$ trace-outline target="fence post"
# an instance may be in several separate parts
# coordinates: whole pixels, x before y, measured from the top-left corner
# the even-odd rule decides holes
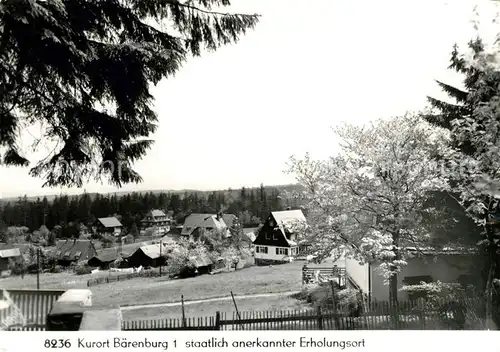
[[[216,312],[215,323],[215,330],[221,330],[221,325],[220,312],[218,311]]]
[[[425,307],[425,303],[423,298],[419,298],[417,302],[417,306],[419,310],[419,314],[420,326],[422,330],[425,330],[426,328],[426,320]]]
[[[317,318],[318,326],[318,330],[323,330],[323,322],[321,308],[319,305],[317,308]]]

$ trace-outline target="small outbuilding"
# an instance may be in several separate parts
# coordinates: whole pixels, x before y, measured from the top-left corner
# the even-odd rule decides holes
[[[98,267],[101,269],[109,269],[110,265],[115,262],[115,261],[121,257],[119,253],[118,253],[116,249],[107,249],[102,251],[101,251],[94,256],[92,258],[88,260],[88,265],[92,267]]]
[[[189,259],[191,263],[196,269],[199,274],[206,274],[210,273],[213,269],[214,264],[213,262],[207,254],[199,254],[199,255],[191,257]]]
[[[134,253],[127,257],[127,261],[130,267],[158,267],[166,264],[166,249],[159,244],[153,244],[140,247]]]

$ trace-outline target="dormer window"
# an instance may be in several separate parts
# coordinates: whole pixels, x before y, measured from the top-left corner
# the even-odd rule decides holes
[[[75,259],[79,259],[82,253],[81,251],[77,252],[75,254]]]
[[[68,251],[64,253],[64,258],[68,258],[70,255],[70,251]]]

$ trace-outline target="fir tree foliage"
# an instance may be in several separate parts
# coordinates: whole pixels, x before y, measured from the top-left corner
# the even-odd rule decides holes
[[[439,86],[449,97],[454,102],[449,102],[437,99],[432,97],[428,97],[428,101],[434,112],[425,116],[427,121],[437,126],[452,130],[454,120],[460,121],[472,116],[474,111],[480,104],[488,102],[496,95],[498,94],[500,82],[500,73],[494,74],[487,74],[480,66],[471,66],[466,58],[461,54],[457,45],[454,45],[451,55],[449,68],[464,76],[463,81],[463,89],[452,86],[441,81],[436,81]],[[468,48],[472,53],[473,58],[484,54],[485,46],[480,38],[476,38],[468,43]],[[474,148],[469,141],[460,141],[455,140],[454,144],[464,152],[470,155],[474,153]],[[480,92],[479,96],[476,94]]]
[[[153,142],[150,137],[157,127],[157,117],[152,108],[153,97],[150,92],[150,83],[157,84],[161,79],[173,75],[189,56],[199,56],[203,50],[215,50],[221,46],[235,42],[258,22],[258,15],[229,14],[218,10],[230,6],[229,0],[3,0],[0,4],[0,155],[0,162],[6,165],[29,166],[31,162],[19,147],[20,130],[36,123],[42,126],[42,134],[36,142],[47,141],[58,145],[57,149],[36,163],[29,174],[46,179],[45,186],[80,186],[92,177],[102,180],[106,178],[115,185],[141,181],[141,176],[132,169],[132,163],[144,156]]]

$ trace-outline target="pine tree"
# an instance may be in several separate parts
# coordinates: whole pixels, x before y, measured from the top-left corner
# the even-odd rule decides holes
[[[498,93],[498,89],[500,82],[500,74],[491,76],[477,68],[471,67],[459,53],[457,44],[455,45],[451,54],[450,65],[448,68],[464,75],[464,89],[457,88],[440,81],[436,81],[442,90],[447,93],[449,97],[453,99],[454,103],[447,102],[430,97],[427,97],[431,107],[438,111],[436,114],[432,114],[425,117],[427,121],[435,125],[451,130],[452,127],[451,122],[456,119],[462,119],[470,116],[479,103],[483,102],[487,102]],[[476,55],[484,51],[484,46],[480,38],[469,42],[468,47]],[[472,154],[474,150],[468,141],[460,145],[456,144],[467,154]],[[479,84],[485,84],[491,89],[481,89],[481,96],[476,95]]]
[[[156,130],[157,117],[151,106],[153,98],[150,92],[150,83],[156,84],[162,79],[173,75],[188,57],[201,55],[204,49],[213,51],[223,45],[237,42],[239,37],[258,23],[258,15],[228,14],[213,9],[230,6],[230,0],[3,0],[0,5],[0,74],[2,81],[0,88],[0,146],[6,148],[3,158],[4,164],[28,166],[30,162],[18,148],[18,129],[36,123],[46,127],[41,140],[57,141],[61,148],[40,160],[29,173],[34,176],[44,176],[46,186],[81,186],[89,176],[106,177],[115,185],[141,181],[141,176],[130,167],[132,162],[143,157],[153,142],[147,138]]]

